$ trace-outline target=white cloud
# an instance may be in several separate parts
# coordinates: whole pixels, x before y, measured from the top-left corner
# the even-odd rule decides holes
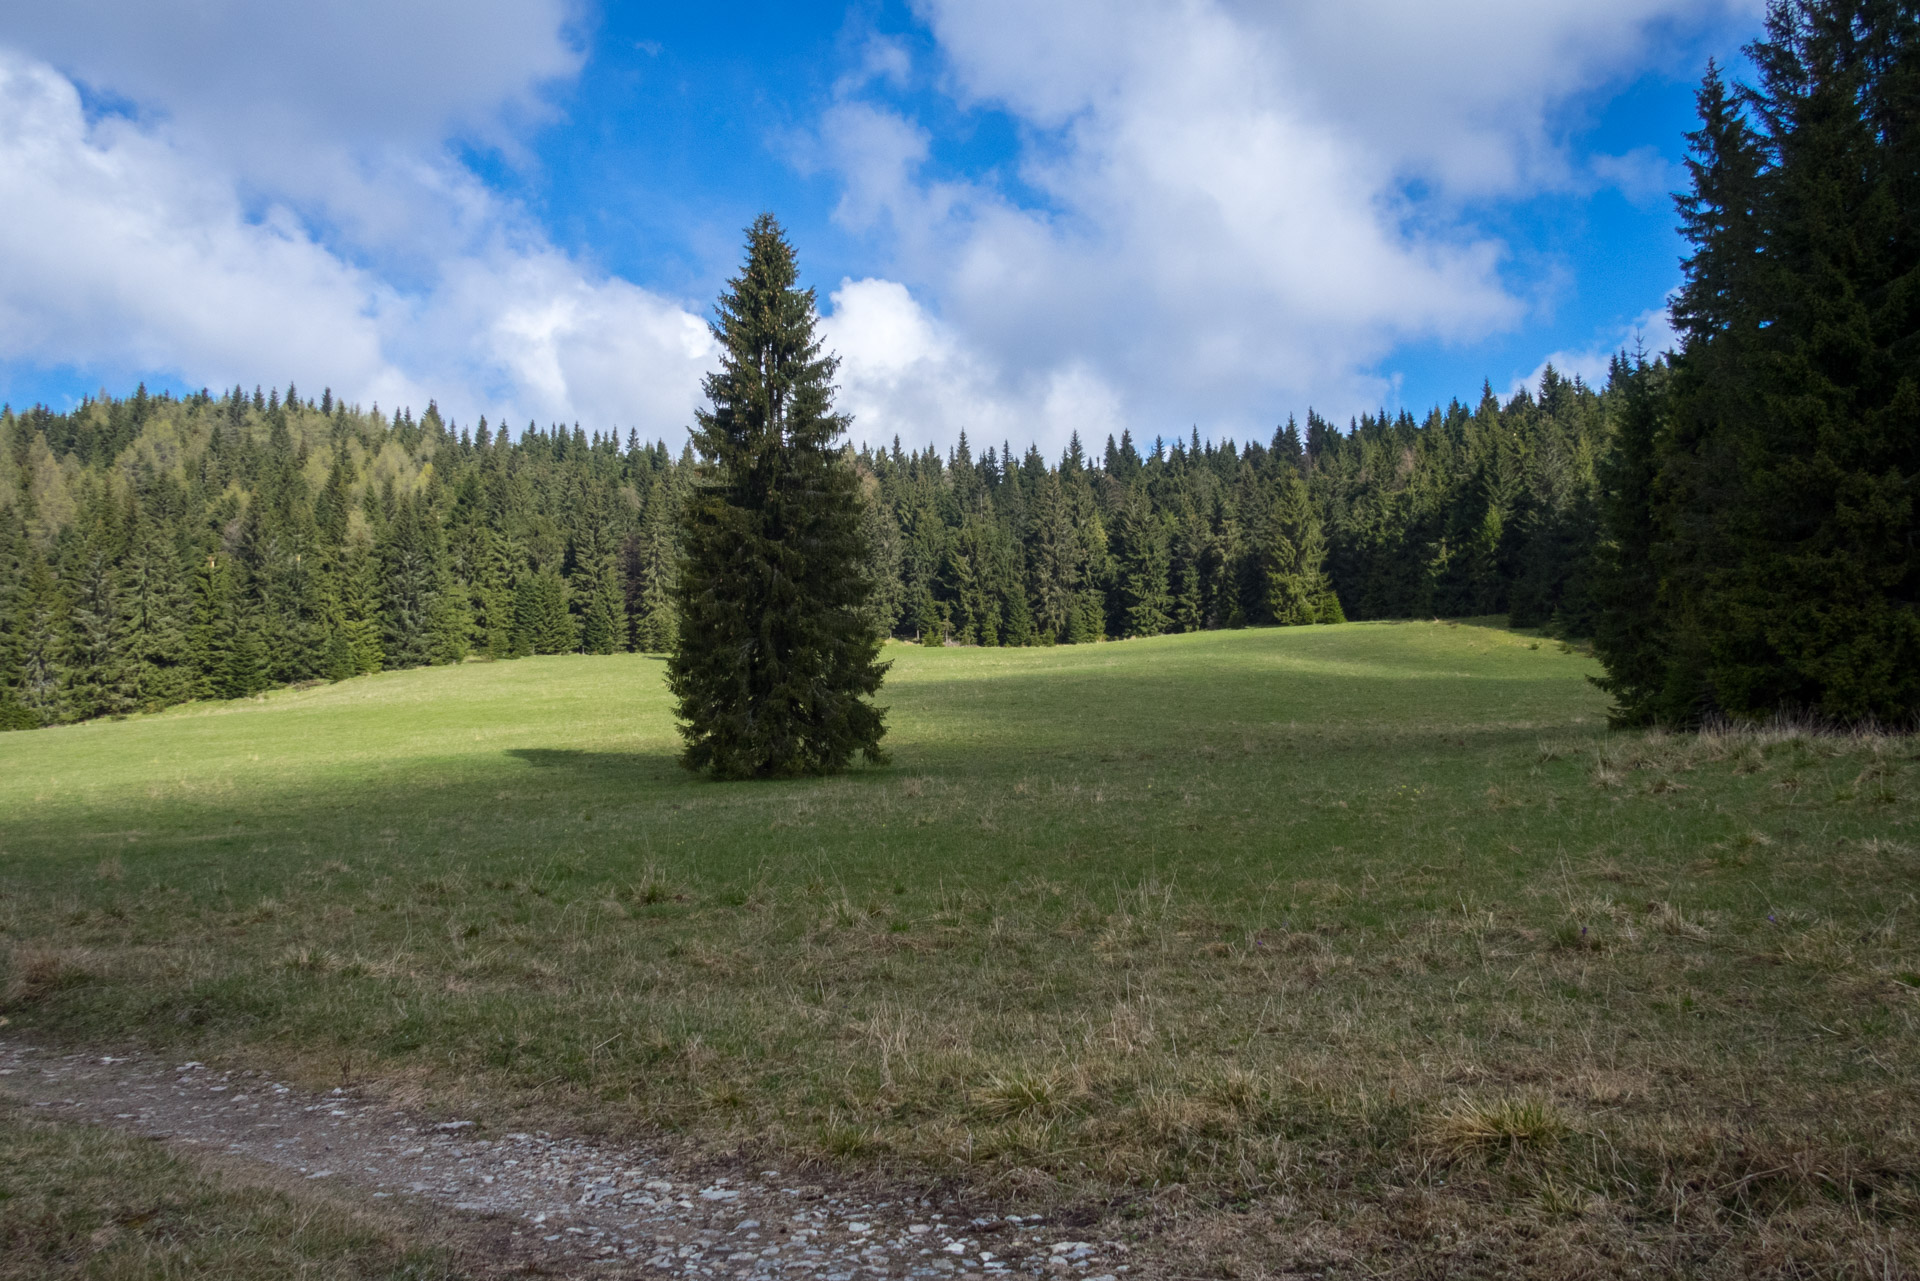
[[[963,429],[976,442],[994,441],[1020,428],[1013,409],[996,390],[994,377],[950,330],[930,316],[898,282],[874,279],[846,280],[830,295],[831,313],[824,318],[822,334],[828,346],[841,356],[837,409],[854,417],[854,438],[883,445],[898,433],[909,447],[951,443]]]
[[[1120,394],[1089,367],[1076,364],[1047,370],[1011,387],[947,326],[929,314],[899,282],[871,278],[845,281],[830,295],[831,311],[823,321],[823,338],[842,357],[837,408],[854,416],[853,438],[883,446],[897,434],[908,447],[951,445],[964,430],[977,450],[1004,442],[1029,443],[1045,428],[1056,429],[1063,441],[1071,430],[1096,443],[1125,426]]]
[[[1652,147],[1644,146],[1619,155],[1597,154],[1589,159],[1588,168],[1606,185],[1617,188],[1627,200],[1639,205],[1658,204],[1668,201],[1672,192],[1684,186],[1686,175],[1682,168],[1664,158]]]
[[[1611,361],[1617,354],[1644,351],[1649,360],[1678,347],[1679,341],[1665,306],[1643,312],[1632,324],[1610,331],[1587,348],[1557,351],[1546,357],[1525,379],[1516,379],[1507,391],[1509,396],[1521,390],[1536,388],[1549,365],[1565,378],[1578,377],[1597,388],[1605,385]]]
[[[1520,322],[1532,305],[1505,276],[1504,246],[1469,229],[1462,204],[1603,181],[1646,196],[1658,179],[1646,156],[1570,159],[1557,140],[1567,102],[1659,54],[1673,29],[1756,13],[1762,0],[1465,0],[1447,7],[1404,0],[1058,0],[916,0],[938,53],[915,60],[906,42],[874,35],[854,49],[810,146],[844,181],[836,217],[884,245],[887,257],[834,293],[828,336],[843,354],[844,401],[866,436],[1061,441],[1130,426],[1140,438],[1188,426],[1245,436],[1306,402],[1340,415],[1390,390],[1372,371],[1402,341],[1473,341]],[[434,395],[455,414],[570,419],[672,434],[690,415],[712,345],[691,308],[573,260],[462,162],[455,142],[515,152],[528,122],[548,119],[547,93],[584,66],[571,23],[591,0],[344,0],[320,6],[265,0],[17,0],[0,15],[0,164],[9,181],[11,222],[0,226],[0,337],[13,359],[164,371],[209,384],[283,376],[389,404]],[[960,105],[1006,111],[1023,141],[1011,174],[945,175],[922,122],[869,96],[900,92],[933,76]]]
[[[218,383],[257,377],[258,368],[324,371],[340,385],[392,400],[411,387],[381,355],[378,329],[399,303],[378,281],[333,257],[280,212],[254,223],[243,217],[231,185],[198,173],[155,135],[114,117],[89,128],[73,85],[49,67],[0,51],[0,172],[7,173],[11,212],[0,223],[0,339],[11,357],[63,363],[121,363],[148,368],[184,365],[221,373]]]
[[[1082,422],[1129,424],[1138,436],[1200,420],[1209,429],[1244,436],[1306,401],[1338,413],[1378,403],[1389,385],[1369,371],[1402,341],[1476,341],[1520,323],[1532,305],[1503,275],[1504,248],[1461,220],[1461,203],[1606,180],[1636,192],[1652,180],[1641,156],[1582,170],[1557,143],[1553,114],[1576,95],[1643,63],[1672,27],[1751,13],[1758,0],[1624,0],[1614,5],[1487,0],[1438,7],[1404,0],[1311,0],[1280,6],[1217,0],[1078,0],[1036,7],[1016,0],[922,0],[916,7],[938,41],[945,86],[963,106],[1002,109],[1023,129],[1017,187],[930,174],[931,137],[916,119],[875,101],[849,95],[823,115],[818,146],[845,180],[839,220],[887,240],[898,299],[941,318],[941,360],[889,376],[889,410],[951,398],[950,369],[965,368],[972,402],[995,405],[1053,447]],[[865,367],[865,353],[849,345],[849,371]]]
[[[0,47],[0,169],[8,178],[10,214],[0,221],[0,342],[16,361],[166,371],[206,385],[293,379],[312,391],[324,384],[360,402],[423,405],[430,396],[466,421],[479,414],[638,427],[651,434],[676,435],[690,418],[712,347],[703,323],[675,301],[591,272],[561,254],[433,144],[395,146],[374,164],[397,195],[381,213],[389,221],[370,237],[317,230],[304,210],[218,158],[184,123],[109,113],[88,121],[76,85],[44,62]],[[454,117],[427,115],[413,125],[424,138]],[[400,256],[408,260],[405,272],[382,271]],[[342,157],[354,154],[343,137],[334,143]]]

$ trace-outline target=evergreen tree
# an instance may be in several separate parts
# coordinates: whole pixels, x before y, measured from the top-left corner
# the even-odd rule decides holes
[[[673,597],[677,558],[674,528],[674,497],[662,480],[656,480],[647,499],[643,527],[634,540],[630,577],[633,587],[633,648],[648,653],[666,653],[673,649],[678,626]]]
[[[257,607],[240,611],[238,629],[230,652],[228,666],[221,682],[221,695],[227,698],[246,698],[269,689],[274,682],[269,622],[263,609]]]
[[[356,540],[348,544],[342,555],[340,573],[340,640],[334,651],[343,675],[362,675],[380,672],[386,665],[380,609],[381,587],[380,561],[369,544]]]
[[[1265,620],[1282,626],[1346,621],[1324,568],[1326,550],[1319,517],[1312,505],[1305,482],[1288,469],[1276,481],[1259,562],[1262,590],[1262,615]]]
[[[580,645],[579,636],[568,605],[568,589],[562,576],[554,569],[525,573],[516,587],[513,650],[518,655],[547,655],[576,652]]]
[[[618,571],[609,557],[591,574],[591,585],[580,629],[580,647],[584,653],[605,655],[626,651],[627,630],[624,597]]]
[[[234,667],[236,628],[230,561],[210,552],[196,570],[193,583],[193,611],[188,653],[192,674],[191,685],[193,696],[203,698],[230,698],[230,684]]]
[[[1050,472],[1044,476],[1034,496],[1028,550],[1030,588],[1035,626],[1044,645],[1066,641],[1077,623],[1077,606],[1081,580],[1081,547],[1073,525],[1073,512],[1056,475]]]
[[[0,507],[0,730],[32,728],[41,722],[21,701],[22,656],[30,554],[29,535],[24,521],[13,507]],[[0,433],[0,469],[12,462],[6,455],[4,433]]]
[[[67,605],[58,580],[44,559],[36,553],[30,553],[16,608],[18,622],[16,703],[25,711],[24,719],[35,725],[53,725],[69,718],[64,662],[67,649]]]
[[[695,436],[703,461],[682,523],[685,555],[676,594],[681,629],[668,669],[687,743],[683,764],[729,778],[816,773],[844,768],[856,753],[879,761],[884,714],[867,700],[879,689],[886,665],[876,661],[880,641],[865,610],[870,594],[858,475],[834,443],[847,421],[831,411],[832,377],[837,364],[815,335],[814,294],[798,288],[794,255],[773,217],[763,214],[748,231],[747,262],[719,302],[713,332],[721,347],[721,368],[704,383],[712,409],[698,412]]]
[[[1122,503],[1115,522],[1113,542],[1117,573],[1118,634],[1133,636],[1156,636],[1167,630],[1170,622],[1169,551],[1164,523],[1154,513],[1143,485],[1136,484]],[[1116,461],[1124,456],[1116,449]]]
[[[1610,718],[1618,725],[1644,725],[1656,717],[1667,680],[1667,656],[1661,605],[1661,575],[1657,567],[1655,486],[1658,472],[1657,450],[1664,398],[1655,380],[1658,371],[1641,358],[1616,357],[1611,366],[1610,387],[1618,392],[1611,446],[1601,466],[1601,522],[1607,533],[1595,549],[1592,588],[1597,613],[1593,641],[1595,653],[1608,671],[1594,682],[1616,699]]]
[[[474,652],[490,658],[510,657],[513,622],[513,554],[507,539],[489,525],[481,525],[475,535],[475,554],[469,590],[473,626],[471,647]]]
[[[191,697],[194,674],[190,662],[191,598],[177,541],[171,529],[151,522],[136,508],[130,515],[127,553],[117,583],[117,610],[123,620],[133,697],[139,706],[150,709],[162,708]]]
[[[386,666],[404,667],[453,662],[463,658],[468,627],[460,599],[452,589],[439,525],[425,500],[409,496],[397,499],[394,516],[379,550],[384,593],[381,607],[383,656]]]
[[[1670,427],[1655,436],[1654,564],[1659,576],[1657,633],[1625,605],[1600,625],[1609,636],[1609,680],[1624,718],[1690,723],[1715,712],[1746,718],[1802,710],[1833,720],[1907,719],[1920,709],[1920,541],[1913,490],[1920,463],[1920,303],[1920,223],[1916,223],[1915,80],[1920,52],[1920,12],[1894,0],[1776,0],[1764,39],[1749,50],[1759,81],[1733,95],[1711,68],[1700,95],[1701,127],[1693,136],[1692,191],[1679,202],[1683,231],[1695,246],[1674,314],[1684,342],[1674,373]],[[1608,540],[1626,547],[1635,535],[1612,514]]]
[[[1766,39],[1751,51],[1760,79],[1750,97],[1764,126],[1772,162],[1766,181],[1758,311],[1766,322],[1742,348],[1749,398],[1719,421],[1737,465],[1739,500],[1726,505],[1721,518],[1737,558],[1708,574],[1698,616],[1705,635],[1713,697],[1722,710],[1745,717],[1804,707],[1830,719],[1909,718],[1920,709],[1920,556],[1914,491],[1920,463],[1920,207],[1915,204],[1916,71],[1920,69],[1920,8],[1887,0],[1804,0],[1774,5]]]
[[[866,606],[868,617],[876,634],[884,638],[894,633],[900,624],[906,595],[902,577],[902,549],[898,523],[875,483],[866,493],[863,514],[863,534],[867,550],[866,573],[874,588]]]
[[[125,536],[118,506],[104,491],[87,503],[80,537],[68,552],[64,585],[67,605],[67,650],[64,659],[68,713],[78,718],[123,714],[137,706],[137,691],[125,654],[116,578],[116,565],[125,552]]]

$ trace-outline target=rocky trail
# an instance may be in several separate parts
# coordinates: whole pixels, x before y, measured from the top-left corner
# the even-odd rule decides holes
[[[717,1171],[661,1152],[533,1132],[490,1133],[472,1120],[426,1120],[350,1089],[310,1095],[261,1074],[150,1057],[55,1052],[0,1038],[0,1090],[53,1117],[110,1125],[196,1150],[267,1163],[304,1180],[349,1186],[376,1200],[400,1199],[436,1216],[497,1263],[517,1263],[536,1273],[597,1277],[652,1276],[771,1278],[852,1281],[879,1278],[979,1279],[1012,1274],[1106,1281],[1135,1281],[1146,1273],[1126,1243],[1057,1224],[1038,1214],[973,1211],[951,1199],[898,1189],[889,1197],[866,1185],[831,1186],[773,1169]]]

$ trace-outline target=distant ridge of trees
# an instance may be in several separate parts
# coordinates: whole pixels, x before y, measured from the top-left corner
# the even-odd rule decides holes
[[[691,479],[690,451],[561,426],[510,433],[485,422],[455,427],[434,407],[385,415],[288,389],[97,398],[68,411],[0,411],[0,725],[27,727],[162,707],[188,699],[244,697],[273,686],[477,657],[669,648],[677,625],[670,582],[679,558],[674,522]],[[864,532],[878,589],[869,606],[882,633],[933,644],[1044,645],[1230,627],[1375,618],[1492,614],[1584,635],[1594,618],[1586,574],[1598,531],[1595,469],[1624,403],[1618,389],[1597,390],[1547,370],[1538,391],[1411,415],[1363,417],[1343,431],[1310,413],[1303,433],[1291,420],[1265,444],[1175,438],[1140,448],[1125,434],[1091,457],[1076,436],[1059,460],[960,440],[948,452],[861,448],[852,458],[870,499]]]

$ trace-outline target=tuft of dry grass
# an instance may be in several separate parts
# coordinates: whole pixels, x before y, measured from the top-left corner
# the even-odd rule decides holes
[[[688,896],[685,890],[674,882],[658,861],[650,859],[643,865],[625,888],[624,897],[627,901],[640,906],[648,906],[677,901],[686,901]]]
[[[9,951],[7,976],[4,988],[5,1004],[10,1007],[30,1005],[47,999],[62,991],[87,983],[95,978],[91,957],[87,951],[69,948],[28,945],[18,945]]]
[[[1648,904],[1648,922],[1651,927],[1671,936],[1703,942],[1711,938],[1709,920],[1698,913],[1690,917],[1681,909],[1666,901],[1655,901]]]
[[[1420,1136],[1426,1145],[1446,1156],[1500,1152],[1515,1153],[1537,1151],[1555,1146],[1573,1132],[1572,1125],[1553,1103],[1544,1097],[1532,1095],[1513,1098],[1481,1100],[1462,1097],[1437,1109],[1423,1124]]]
[[[1051,1116],[1067,1106],[1069,1095],[1068,1083],[1061,1073],[1015,1069],[993,1074],[971,1091],[971,1101],[979,1114],[991,1120],[1004,1120],[1032,1116]]]

